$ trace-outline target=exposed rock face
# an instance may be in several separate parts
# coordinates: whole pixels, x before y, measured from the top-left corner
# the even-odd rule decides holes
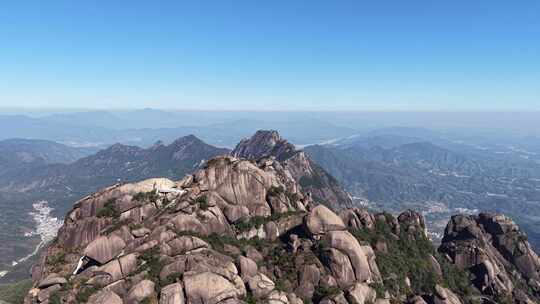
[[[307,217],[306,224],[307,228],[312,235],[321,235],[326,233],[326,232],[338,230],[345,230],[345,225],[340,217],[324,206],[320,205],[312,209]]]
[[[27,296],[26,303],[48,303],[52,299],[65,303],[75,303],[84,297],[91,303],[229,304],[238,303],[273,303],[277,304],[330,303],[338,304],[402,302],[416,298],[415,302],[462,304],[468,294],[461,288],[452,289],[440,286],[449,286],[448,269],[457,272],[458,268],[443,260],[426,238],[422,215],[409,210],[396,217],[386,213],[373,214],[361,209],[342,209],[338,214],[318,202],[298,180],[298,172],[287,153],[300,154],[274,134],[263,134],[259,147],[253,150],[249,144],[241,144],[236,155],[246,154],[251,160],[240,159],[232,156],[221,156],[208,161],[200,170],[177,181],[162,178],[108,187],[77,202],[66,218],[57,238],[45,251],[40,263],[33,271],[34,287]],[[486,275],[476,275],[474,283],[490,300],[496,296],[490,290],[511,290],[517,299],[517,290],[507,270],[509,264],[518,269],[521,280],[533,287],[538,277],[538,258],[519,236],[519,230],[504,218],[482,216],[455,218],[449,225],[448,234],[441,250],[457,265],[472,272],[482,268]],[[520,299],[537,300],[533,295],[524,291],[519,294]]]
[[[119,237],[113,234],[109,236],[103,236],[99,237],[90,243],[86,248],[84,252],[85,255],[93,259],[101,264],[104,264],[111,260],[115,257],[122,251],[125,246],[124,241]]]
[[[298,151],[294,146],[286,140],[280,137],[277,131],[269,130],[271,131],[258,131],[250,138],[242,140],[230,154],[236,157],[257,160],[263,158],[273,157],[284,165],[290,173],[293,178],[300,184],[304,192],[309,192],[317,202],[325,204],[333,209],[339,209],[352,206],[352,201],[348,193],[346,193],[336,180],[319,166],[312,161],[303,151]]]
[[[162,288],[161,293],[159,304],[184,304],[185,302],[183,290],[182,285],[179,283],[173,283]]]
[[[540,260],[536,253],[532,250],[524,234],[511,219],[501,215],[483,214],[472,216],[459,215],[452,217],[446,229],[442,244],[439,250],[448,256],[451,261],[459,267],[470,271],[474,277],[473,283],[482,293],[498,297],[513,296],[516,303],[518,298],[524,299],[540,296]],[[519,286],[529,286],[532,293],[524,291]]]
[[[91,296],[88,302],[88,304],[123,304],[122,300],[117,294],[112,291],[103,290],[103,291],[97,293]]]

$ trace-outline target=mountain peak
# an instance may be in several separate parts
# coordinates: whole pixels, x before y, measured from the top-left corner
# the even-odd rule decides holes
[[[258,159],[264,157],[273,156],[280,160],[285,160],[294,154],[296,150],[293,144],[282,138],[276,130],[258,130],[252,137],[244,139],[236,146],[232,153],[232,156],[249,159]]]
[[[172,144],[174,146],[179,145],[194,144],[192,143],[207,144],[200,139],[194,135],[193,134],[189,134],[191,135],[184,136],[176,139]]]
[[[267,157],[275,157],[275,159],[286,164],[295,180],[309,193],[319,202],[323,202],[332,208],[339,209],[352,204],[350,197],[341,187],[333,177],[317,165],[302,151],[297,151],[294,145],[281,137],[277,131],[273,130],[258,130],[252,137],[242,140],[230,154],[235,157],[256,160]]]

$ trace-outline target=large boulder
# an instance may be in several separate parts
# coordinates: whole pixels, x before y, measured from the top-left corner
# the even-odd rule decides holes
[[[149,280],[142,280],[142,281],[133,286],[128,292],[127,297],[127,302],[128,304],[135,303],[133,304],[138,303],[145,299],[150,298],[155,296],[155,290],[154,292],[155,283]]]
[[[462,303],[458,296],[448,289],[443,287],[439,285],[436,285],[435,289],[434,300],[434,304],[462,304]]]
[[[308,231],[313,235],[322,235],[330,231],[345,230],[346,227],[342,219],[336,214],[328,208],[323,205],[318,205],[310,211],[306,219],[306,226]]]
[[[184,304],[185,302],[184,294],[182,286],[180,283],[175,283],[166,286],[161,289],[161,294],[159,304]]]
[[[250,278],[254,276],[258,273],[258,267],[256,263],[251,259],[244,256],[239,256],[238,261],[241,276],[244,281],[246,281]]]
[[[375,290],[367,284],[363,283],[356,283],[347,290],[347,298],[350,304],[363,304],[374,303],[377,295]]]
[[[364,282],[369,282],[380,281],[380,273],[376,264],[374,261],[374,253],[370,246],[361,246],[355,237],[347,231],[330,231],[325,235],[324,240],[330,248],[333,248],[337,250],[341,253],[347,256],[353,270],[355,278],[353,281]],[[339,263],[336,260],[331,262]]]
[[[38,287],[41,289],[47,288],[47,287],[55,285],[63,285],[67,283],[67,280],[63,277],[62,277],[55,273],[51,273],[43,280],[38,284]]]
[[[123,239],[118,236],[114,234],[109,236],[101,236],[96,239],[89,244],[87,246],[84,252],[85,255],[101,264],[105,264],[106,263],[114,258],[122,252],[126,245]]]
[[[519,286],[527,286],[533,289],[540,284],[539,278],[540,272],[540,260],[537,255],[532,249],[525,236],[519,229],[515,223],[506,216],[488,214],[484,213],[477,216],[457,215],[452,217],[446,228],[444,237],[439,251],[447,256],[459,268],[470,271],[473,275],[472,283],[484,294],[501,296],[514,294],[515,296],[524,291]]]
[[[87,304],[122,304],[124,303],[122,299],[115,293],[113,291],[107,290],[103,290],[91,296],[90,297],[88,301]]]
[[[226,278],[218,274],[209,271],[198,273],[190,272],[184,273],[183,283],[184,284],[187,303],[194,304],[216,304],[223,300],[231,298],[242,298],[245,294],[245,289],[239,289],[237,285],[233,283]]]
[[[343,209],[339,212],[339,215],[347,227],[351,229],[372,229],[374,226],[375,220],[374,216],[365,209],[353,208],[349,208]]]
[[[248,279],[248,285],[255,298],[260,299],[264,298],[270,294],[274,290],[275,286],[274,282],[265,275],[259,272],[258,274]]]

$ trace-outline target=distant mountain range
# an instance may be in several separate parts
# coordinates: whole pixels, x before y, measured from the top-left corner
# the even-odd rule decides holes
[[[369,204],[372,208],[398,211],[408,208],[423,210],[429,223],[428,227],[441,236],[449,215],[457,212],[474,213],[481,211],[495,211],[510,215],[526,229],[534,246],[540,247],[540,227],[538,219],[540,218],[540,164],[533,160],[524,158],[518,155],[486,150],[482,153],[474,152],[466,145],[459,145],[436,139],[444,147],[412,137],[377,135],[371,138],[349,139],[331,144],[305,147],[305,152],[317,163],[338,180],[359,201]]]
[[[44,116],[6,115],[0,115],[0,139],[17,138],[44,139],[63,143],[70,146],[85,147],[105,147],[117,143],[147,147],[160,140],[168,144],[181,136],[192,134],[211,144],[222,147],[233,147],[243,138],[249,136],[259,129],[270,129],[279,126],[279,131],[296,144],[314,144],[354,134],[358,131],[351,128],[339,126],[316,118],[300,116],[296,119],[277,118],[267,119],[261,114],[238,113],[228,118],[226,114],[210,112],[170,112],[148,109],[112,113],[103,111],[56,114]]]
[[[75,148],[54,142],[45,140],[32,140],[16,138],[14,139],[0,140],[0,174],[7,169],[23,166],[37,166],[46,164],[61,163],[69,163],[75,161],[80,158],[96,152],[92,149],[79,148]]]
[[[220,154],[227,154],[229,150],[208,145],[193,135],[189,135],[176,140],[169,145],[158,142],[149,148],[117,144],[93,154],[68,163],[40,161],[36,160],[32,166],[19,166],[17,171],[7,172],[0,176],[0,191],[15,193],[39,193],[39,195],[62,195],[62,199],[68,198],[90,192],[113,183],[138,180],[155,176],[166,176],[170,178],[179,178],[193,170],[205,160]],[[54,151],[72,151],[74,149],[61,145],[55,145],[59,149]],[[50,159],[57,154],[45,150],[44,157]],[[41,146],[42,142],[32,141],[37,145]],[[19,153],[12,153],[13,156]]]

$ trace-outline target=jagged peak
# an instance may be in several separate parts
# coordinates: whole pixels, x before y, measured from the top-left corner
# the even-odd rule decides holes
[[[293,144],[289,143],[287,140],[282,138],[276,130],[258,130],[252,137],[243,139],[235,148],[231,153],[234,156],[249,159],[258,159],[264,157],[273,156],[280,160],[285,160],[297,152]]]

